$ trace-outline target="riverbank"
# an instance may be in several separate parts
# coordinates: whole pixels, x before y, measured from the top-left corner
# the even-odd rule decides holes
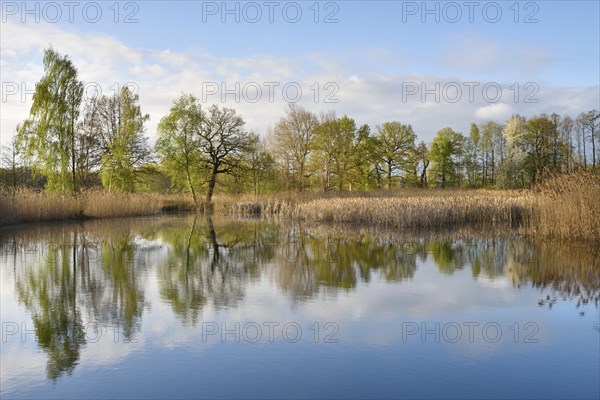
[[[219,195],[214,198],[214,213],[236,216],[282,217],[317,223],[337,223],[378,226],[395,229],[435,229],[476,225],[485,227],[514,229],[544,238],[592,241],[600,241],[600,174],[596,172],[581,172],[576,174],[560,176],[530,190],[515,191],[454,189],[450,190],[428,189],[406,189],[387,191],[353,192],[327,192],[285,193],[269,196],[235,196]],[[76,196],[24,190],[0,194],[0,225],[5,226],[22,223],[93,218],[111,218],[156,215],[166,212],[186,211],[191,212],[197,210],[190,195],[141,194],[115,194],[98,190],[85,192]]]

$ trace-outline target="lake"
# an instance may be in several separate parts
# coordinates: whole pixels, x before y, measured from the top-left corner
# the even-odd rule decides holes
[[[2,323],[1,398],[529,398],[600,398],[600,351],[600,250],[592,246],[540,241],[508,232],[481,231],[429,232],[397,232],[355,227],[308,225],[283,221],[239,220],[185,215],[38,225],[1,229],[0,237],[1,317]]]

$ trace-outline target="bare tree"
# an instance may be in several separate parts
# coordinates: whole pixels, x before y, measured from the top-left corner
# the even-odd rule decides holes
[[[286,113],[286,117],[281,119],[277,123],[274,130],[276,153],[280,161],[284,162],[289,170],[291,176],[297,180],[299,190],[303,190],[306,185],[306,179],[310,174],[307,173],[307,166],[310,154],[313,149],[315,134],[315,129],[318,124],[317,117],[312,113],[294,104],[290,104]]]
[[[217,180],[218,174],[234,174],[243,161],[245,154],[251,151],[254,137],[244,130],[244,122],[241,116],[237,115],[235,109],[219,108],[216,104],[210,107],[198,133],[199,139],[198,144],[209,171],[208,187],[206,197],[207,206],[211,204],[213,195]]]
[[[583,150],[583,158],[584,168],[587,168],[587,156],[586,151],[587,143],[588,139],[592,146],[591,150],[592,154],[592,165],[596,167],[596,148],[595,144],[598,127],[600,123],[600,113],[596,110],[592,110],[586,113],[580,113],[576,120],[576,130],[578,134],[578,146],[581,146]]]
[[[94,99],[87,105],[83,125],[88,144],[96,147],[92,155],[96,162],[100,161],[100,175],[104,186],[110,191],[114,189],[127,192],[134,191],[136,169],[151,158],[151,152],[148,143],[148,138],[144,135],[145,129],[144,125],[150,118],[148,114],[142,114],[139,102],[139,96],[126,86],[112,96],[103,96]]]
[[[9,144],[2,147],[2,166],[6,171],[8,173],[8,177],[6,187],[10,186],[14,189],[16,188],[20,180],[21,176],[21,159],[18,148],[17,143],[15,137]]]
[[[427,187],[427,169],[430,163],[429,154],[429,150],[426,143],[422,141],[416,146],[417,164],[417,170],[419,174],[419,187],[423,188]]]
[[[567,172],[573,172],[573,140],[572,133],[574,128],[575,122],[569,115],[563,117],[560,123],[560,129],[561,139],[564,144],[562,157],[566,167]]]
[[[592,110],[586,113],[585,112],[585,117],[583,121],[585,127],[590,133],[590,140],[592,147],[592,159],[593,167],[597,166],[596,165],[596,153],[595,140],[596,142],[595,133],[598,128],[600,115],[600,114],[597,110]]]
[[[586,132],[584,120],[585,120],[585,114],[581,112],[578,116],[575,121],[575,127],[577,147],[578,158],[579,164],[583,164],[584,169],[587,168],[586,143]]]

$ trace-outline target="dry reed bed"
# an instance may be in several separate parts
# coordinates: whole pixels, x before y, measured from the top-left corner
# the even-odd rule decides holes
[[[535,195],[537,201],[535,217],[531,227],[532,232],[543,237],[551,237],[578,240],[600,240],[600,170],[588,172],[583,172],[571,175],[560,176],[536,188]]]
[[[129,195],[125,194],[117,195],[100,191],[98,192],[90,192],[82,196],[83,204],[82,215],[86,217],[97,218],[117,217],[140,216],[152,215],[160,213],[162,205],[159,196],[152,194],[133,194]]]
[[[73,196],[65,195],[40,193],[24,190],[10,193],[0,193],[0,225],[4,226],[17,223],[50,220],[76,219],[81,217],[81,200]]]
[[[120,194],[108,193],[100,190],[84,192],[76,196],[72,195],[49,192],[37,192],[29,190],[20,190],[15,192],[0,193],[0,225],[4,226],[19,223],[97,218],[126,217],[143,216],[159,214],[163,209],[165,204],[175,204],[179,207],[186,203],[186,199],[180,197],[164,196],[153,194]]]
[[[533,203],[529,196],[513,197],[506,197],[482,195],[444,197],[374,198],[376,199],[354,198],[334,200],[315,200],[298,205],[295,211],[296,216],[309,220],[324,222],[367,224],[374,224],[387,227],[404,228],[437,228],[467,224],[476,224],[518,226],[524,221],[531,217]]]
[[[241,200],[238,202],[229,202],[223,206],[224,213],[229,215],[238,216],[275,216],[290,217],[295,215],[298,205],[296,201],[268,197],[251,200]]]
[[[246,199],[231,202],[226,206],[227,213],[235,215],[286,216],[301,220],[319,223],[327,222],[382,226],[392,228],[456,228],[466,224],[518,228],[522,232],[543,238],[596,242],[600,241],[600,169],[558,176],[528,191],[460,190],[427,190],[411,189],[362,193],[327,194],[320,198],[313,193]]]
[[[221,195],[214,198],[216,212],[222,214],[239,215],[283,216],[316,223],[328,222],[378,226],[390,228],[455,228],[465,225],[520,228],[524,232],[543,238],[555,238],[585,241],[600,241],[600,170],[559,176],[529,191],[459,190],[431,190],[407,189],[394,191],[324,193],[284,193],[273,196],[231,196]],[[42,221],[154,215],[164,211],[191,211],[196,209],[189,195],[135,194],[128,195],[107,193],[101,190],[85,192],[77,196],[23,190],[0,194],[0,225]]]
[[[415,189],[394,192],[384,192],[383,196],[377,197],[359,195],[319,198],[303,195],[292,198],[276,198],[268,197],[251,200],[240,201],[227,207],[228,214],[236,215],[285,216],[307,221],[333,223],[342,223],[400,228],[442,228],[465,224],[485,224],[492,225],[519,226],[532,217],[534,202],[532,196],[516,192],[483,190],[473,191],[456,190],[452,191],[419,190]]]

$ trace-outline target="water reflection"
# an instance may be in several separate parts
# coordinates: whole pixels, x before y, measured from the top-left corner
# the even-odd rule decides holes
[[[156,233],[153,237],[168,245],[167,257],[158,264],[158,274],[160,282],[160,293],[163,299],[169,302],[174,312],[187,324],[195,325],[198,321],[203,307],[210,302],[216,309],[237,306],[243,298],[246,281],[258,276],[259,266],[270,259],[273,255],[267,250],[273,247],[261,245],[272,241],[263,237],[269,230],[259,230],[257,225],[226,223],[216,228],[211,217],[206,218],[202,226],[198,227],[198,217],[194,217],[189,226],[174,226]]]
[[[597,306],[600,289],[600,250],[592,246],[584,248],[511,236],[401,236],[388,233],[366,232],[339,227],[309,227],[291,223],[219,220],[200,216],[112,221],[95,221],[78,224],[63,224],[0,232],[0,241],[2,268],[11,267],[17,299],[31,317],[40,348],[47,356],[46,376],[53,381],[65,373],[71,374],[80,359],[81,350],[86,344],[85,328],[88,320],[121,327],[125,340],[130,339],[142,328],[145,309],[151,305],[145,294],[149,279],[155,277],[161,298],[184,325],[195,326],[202,320],[203,311],[209,306],[216,310],[239,307],[243,303],[248,283],[266,276],[294,303],[306,302],[319,295],[340,296],[376,279],[393,284],[403,284],[432,262],[441,274],[449,276],[470,267],[472,279],[509,280],[516,288],[528,285],[540,289],[540,305],[551,307],[557,300],[576,298],[579,305],[594,302]]]
[[[31,316],[40,347],[48,355],[47,370],[47,376],[51,379],[56,379],[65,372],[70,374],[79,359],[80,349],[85,343],[80,309],[78,305],[78,296],[85,296],[87,292],[84,288],[78,289],[84,278],[82,273],[78,278],[78,272],[84,270],[85,266],[77,263],[81,258],[80,248],[77,244],[78,231],[74,230],[71,235],[66,234],[61,238],[63,243],[72,242],[72,245],[64,245],[59,247],[49,248],[44,261],[39,265],[27,264],[16,274],[16,289],[19,299],[28,310]]]
[[[47,375],[49,379],[56,379],[66,372],[70,374],[78,361],[81,347],[86,344],[83,320],[92,320],[105,326],[119,326],[126,341],[139,330],[144,306],[144,283],[138,272],[145,265],[140,259],[141,254],[135,242],[136,238],[132,231],[123,232],[112,228],[110,233],[96,230],[97,226],[89,230],[84,226],[67,226],[40,231],[26,232],[21,236],[10,235],[2,237],[3,259],[13,261],[15,287],[19,302],[23,304],[31,316],[39,345],[48,356]]]

